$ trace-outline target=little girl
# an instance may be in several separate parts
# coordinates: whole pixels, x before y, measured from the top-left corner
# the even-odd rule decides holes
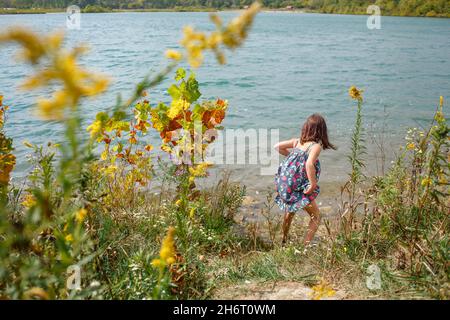
[[[298,209],[304,209],[311,217],[307,233],[304,240],[305,245],[309,244],[318,228],[320,221],[320,212],[315,200],[321,190],[317,184],[320,173],[320,163],[318,158],[322,149],[337,149],[328,140],[326,121],[320,114],[314,114],[308,117],[302,128],[300,139],[294,138],[290,140],[280,142],[273,147],[280,153],[287,157],[280,165],[275,179],[278,194],[275,201],[281,209],[285,211],[284,221],[282,229],[283,233],[283,245],[286,241],[290,226],[294,215]]]

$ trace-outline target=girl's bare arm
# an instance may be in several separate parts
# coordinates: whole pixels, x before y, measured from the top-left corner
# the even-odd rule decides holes
[[[293,138],[293,139],[282,141],[274,145],[274,149],[275,149],[281,154],[285,156],[289,155],[289,149],[292,149],[297,141],[297,139]]]
[[[321,151],[321,147],[320,144],[315,144],[315,145],[311,147],[306,165],[306,171],[308,179],[310,183],[310,184],[306,191],[305,190],[305,194],[308,194],[312,192],[317,186],[315,163],[318,158]]]

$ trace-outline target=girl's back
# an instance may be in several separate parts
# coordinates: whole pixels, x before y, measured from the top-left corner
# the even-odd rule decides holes
[[[295,212],[299,209],[304,207],[317,197],[320,191],[318,186],[313,192],[307,195],[303,193],[308,187],[310,183],[306,172],[306,164],[311,147],[317,143],[313,142],[306,145],[301,145],[298,141],[288,156],[280,165],[275,178],[278,195],[275,200],[281,209],[291,212]],[[318,158],[315,163],[316,174],[316,178],[318,181],[320,174],[320,163]]]

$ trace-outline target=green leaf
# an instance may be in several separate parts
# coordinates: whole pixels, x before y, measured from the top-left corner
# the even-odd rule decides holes
[[[194,74],[191,74],[191,75],[187,82],[186,83],[186,99],[191,103],[197,101],[201,95],[200,91],[199,90],[199,86],[198,82],[195,78]]]
[[[96,119],[96,120],[104,122],[103,121],[109,120],[108,119],[108,114],[105,112],[99,112],[98,114],[97,112]]]
[[[205,108],[198,104],[197,103],[193,109],[192,114],[192,119],[197,120],[202,119],[203,114],[205,110]]]
[[[124,119],[128,116],[127,115],[124,111],[118,111],[114,112],[113,116],[113,120],[115,121],[119,121]]]
[[[168,90],[169,95],[175,100],[181,99],[180,98],[182,94],[182,93],[179,87],[174,84],[170,86]]]

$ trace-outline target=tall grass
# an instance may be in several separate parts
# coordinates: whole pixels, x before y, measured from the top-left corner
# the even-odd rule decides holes
[[[368,266],[374,263],[379,265],[382,270],[385,283],[384,289],[389,288],[389,284],[400,283],[414,289],[419,295],[443,299],[449,299],[448,283],[449,277],[448,261],[449,231],[448,213],[449,209],[448,195],[449,153],[449,128],[443,112],[443,100],[441,96],[439,105],[429,127],[423,131],[412,129],[408,131],[406,146],[385,175],[373,177],[370,183],[362,183],[354,178],[360,176],[360,161],[355,161],[362,153],[358,143],[358,132],[361,125],[360,108],[362,97],[358,102],[357,120],[355,124],[352,152],[350,159],[352,167],[349,184],[360,187],[360,198],[355,200],[354,187],[342,189],[349,199],[353,199],[356,203],[348,205],[348,212],[353,214],[352,223],[350,227],[347,220],[337,228],[330,231],[330,241],[325,248],[331,247],[332,255],[328,255],[328,266],[355,267],[363,274],[367,271]]]

